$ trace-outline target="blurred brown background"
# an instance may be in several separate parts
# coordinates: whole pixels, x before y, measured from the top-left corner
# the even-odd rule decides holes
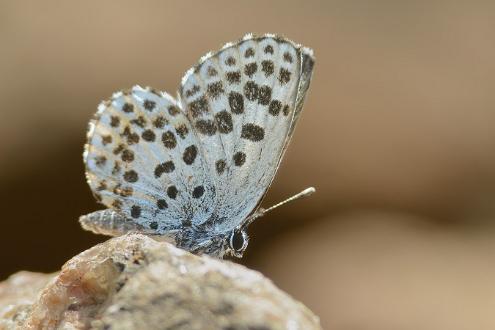
[[[99,102],[117,90],[141,83],[174,93],[184,72],[203,54],[250,32],[283,34],[314,49],[317,58],[314,79],[298,129],[268,197],[265,207],[312,184],[319,191],[312,197],[277,210],[252,226],[247,257],[240,262],[260,271],[319,315],[325,329],[359,330],[378,329],[495,329],[495,286],[495,2],[464,1],[277,1],[173,1],[79,1],[0,1],[0,190],[2,235],[0,241],[1,279],[20,269],[48,272],[57,270],[69,257],[105,239],[80,230],[77,217],[98,208],[85,182],[81,157],[87,123]]]

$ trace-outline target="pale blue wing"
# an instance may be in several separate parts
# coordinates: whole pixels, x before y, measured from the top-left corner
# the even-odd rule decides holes
[[[297,121],[310,80],[314,61],[311,50],[299,46],[288,40],[273,36],[256,37],[248,36],[238,43],[226,45],[220,52],[206,55],[197,66],[191,69],[184,77],[180,91],[181,103],[199,141],[199,147],[215,189],[214,210],[213,217],[204,220],[211,223],[220,232],[230,230],[239,225],[251,213],[256,209],[272,181]]]

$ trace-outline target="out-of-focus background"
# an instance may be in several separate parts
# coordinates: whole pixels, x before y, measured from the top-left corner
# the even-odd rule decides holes
[[[378,329],[495,329],[495,37],[495,3],[486,1],[253,1],[78,1],[1,1],[0,6],[0,263],[1,279],[20,269],[48,272],[55,271],[70,257],[104,239],[79,229],[77,216],[99,209],[86,185],[81,154],[87,123],[99,102],[115,91],[138,83],[174,93],[184,72],[205,53],[251,32],[277,32],[314,49],[317,60],[313,82],[296,133],[264,205],[268,206],[312,184],[319,190],[313,197],[285,206],[250,227],[251,239],[244,264],[263,273],[318,314],[325,329],[359,330]]]

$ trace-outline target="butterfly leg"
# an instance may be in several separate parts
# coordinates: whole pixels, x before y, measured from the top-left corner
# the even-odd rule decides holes
[[[142,231],[141,226],[133,221],[128,219],[122,215],[110,209],[98,211],[80,217],[79,221],[83,229],[90,231],[97,234],[101,234],[111,236],[119,236],[132,231]]]

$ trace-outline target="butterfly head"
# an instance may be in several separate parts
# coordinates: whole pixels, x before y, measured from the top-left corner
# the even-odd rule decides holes
[[[215,234],[214,236],[210,236],[205,239],[201,239],[200,237],[204,237],[208,234],[204,232],[187,231],[183,231],[182,234],[176,237],[176,245],[189,251],[195,254],[207,254],[215,257],[222,258],[226,256],[231,256],[241,258],[248,245],[249,240],[246,232],[244,228],[236,228],[232,230],[221,234]]]

